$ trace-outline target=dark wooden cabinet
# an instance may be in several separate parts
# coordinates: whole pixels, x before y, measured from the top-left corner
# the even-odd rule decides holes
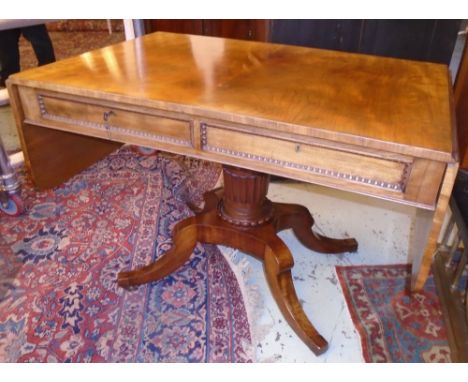
[[[468,169],[468,43],[465,43],[464,51],[454,89],[454,93],[456,114],[460,157],[460,167]]]
[[[147,33],[159,31],[190,34],[203,35],[203,20],[193,19],[153,19],[151,20],[145,20],[145,28]]]
[[[271,41],[281,43],[368,54],[449,64],[456,40],[461,20],[271,20]]]
[[[247,40],[267,41],[268,37],[268,27],[269,23],[268,20],[243,19],[241,20],[230,19],[228,20],[204,20],[204,35],[223,37],[226,38],[235,38]]]
[[[376,55],[433,62],[438,63],[449,64],[456,40],[461,20],[362,20],[362,36],[360,42],[359,52]]]
[[[269,21],[256,19],[203,19],[185,20],[157,19],[155,20],[146,20],[145,25],[147,32],[163,31],[179,33],[183,33],[212,36],[247,40],[268,41],[268,33]]]
[[[359,51],[359,38],[361,31],[361,20],[271,20],[271,41],[273,42],[326,49],[346,51]]]

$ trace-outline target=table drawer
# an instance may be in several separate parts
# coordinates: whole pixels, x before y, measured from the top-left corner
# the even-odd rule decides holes
[[[120,104],[116,106],[111,103],[101,104],[92,99],[82,97],[57,95],[51,92],[30,94],[35,90],[26,88],[21,93],[22,97],[34,98],[35,102],[32,106],[25,109],[26,120],[30,123],[47,124],[60,129],[81,134],[87,134],[108,139],[130,143],[143,144],[150,144],[154,142],[160,142],[177,145],[192,146],[192,124],[189,118],[185,119],[178,117],[173,117],[162,111],[145,109],[130,105],[126,109],[125,105]]]
[[[401,161],[385,159],[348,152],[291,141],[249,134],[222,128],[216,126],[204,125],[203,140],[202,145],[204,150],[221,153],[246,159],[265,163],[300,171],[310,172],[324,176],[337,178],[397,191],[403,191],[406,183],[406,178],[410,163]]]
[[[317,144],[300,142],[297,138],[275,138],[265,132],[265,135],[253,134],[244,127],[238,129],[211,123],[201,123],[201,144],[202,150],[231,159],[222,160],[232,163],[234,158],[236,163],[258,170],[330,186],[373,195],[388,199],[404,201],[427,208],[432,208],[435,204],[440,182],[445,170],[445,164],[418,158],[366,149],[340,145],[332,142]]]

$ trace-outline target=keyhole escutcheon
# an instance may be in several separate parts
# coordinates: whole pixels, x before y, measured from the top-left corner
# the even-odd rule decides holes
[[[105,122],[108,122],[111,116],[116,115],[116,113],[114,111],[110,110],[111,111],[107,111],[103,113],[103,118]]]

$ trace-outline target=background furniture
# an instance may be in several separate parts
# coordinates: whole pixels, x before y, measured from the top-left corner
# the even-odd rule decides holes
[[[154,19],[152,20],[145,20],[145,28],[148,33],[159,31],[200,35],[239,39],[261,41],[265,41],[269,40],[269,35],[270,21],[259,19],[226,19],[222,20],[206,19],[192,19],[188,20],[180,19],[175,20],[171,19]]]
[[[456,111],[457,125],[458,136],[460,155],[460,167],[463,168],[468,169],[468,44],[465,42],[464,52],[456,80],[454,88],[455,107]]]
[[[438,248],[434,264],[434,272],[445,319],[452,356],[453,360],[457,362],[468,362],[468,171],[462,169],[458,175],[450,202],[451,215],[443,238]],[[457,121],[460,156],[460,167],[467,169],[468,165],[468,53],[467,44],[465,43],[464,53],[454,88],[455,98],[455,106]]]
[[[461,170],[458,175],[453,194],[450,200],[450,208],[452,212],[444,237],[438,248],[434,264],[434,272],[441,303],[443,310],[453,362],[468,362],[468,172]]]
[[[201,19],[187,20],[155,19],[157,20],[146,20],[145,25],[148,33],[162,31],[262,41],[352,52],[449,64],[457,36],[461,20],[280,20],[205,20]]]
[[[461,20],[271,20],[271,41],[292,44],[321,48],[391,57],[417,60],[448,64],[451,58]]]

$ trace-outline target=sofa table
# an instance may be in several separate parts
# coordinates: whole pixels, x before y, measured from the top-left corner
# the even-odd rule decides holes
[[[118,274],[118,284],[124,287],[159,280],[185,263],[197,242],[224,244],[241,249],[263,261],[265,274],[273,295],[287,321],[303,341],[317,354],[324,352],[328,343],[314,328],[301,307],[292,282],[293,256],[276,233],[290,227],[304,245],[318,252],[333,253],[356,251],[358,243],[353,239],[329,239],[312,231],[313,219],[305,207],[270,202],[266,197],[270,174],[323,185],[417,207],[416,230],[424,239],[413,261],[412,288],[417,290],[422,288],[428,275],[436,243],[458,166],[450,79],[447,67],[442,65],[274,44],[159,32],[14,75],[7,82],[27,165],[35,184],[41,189],[54,187],[126,142],[222,163],[225,188],[206,194],[204,209],[176,224],[172,249],[151,265]]]

